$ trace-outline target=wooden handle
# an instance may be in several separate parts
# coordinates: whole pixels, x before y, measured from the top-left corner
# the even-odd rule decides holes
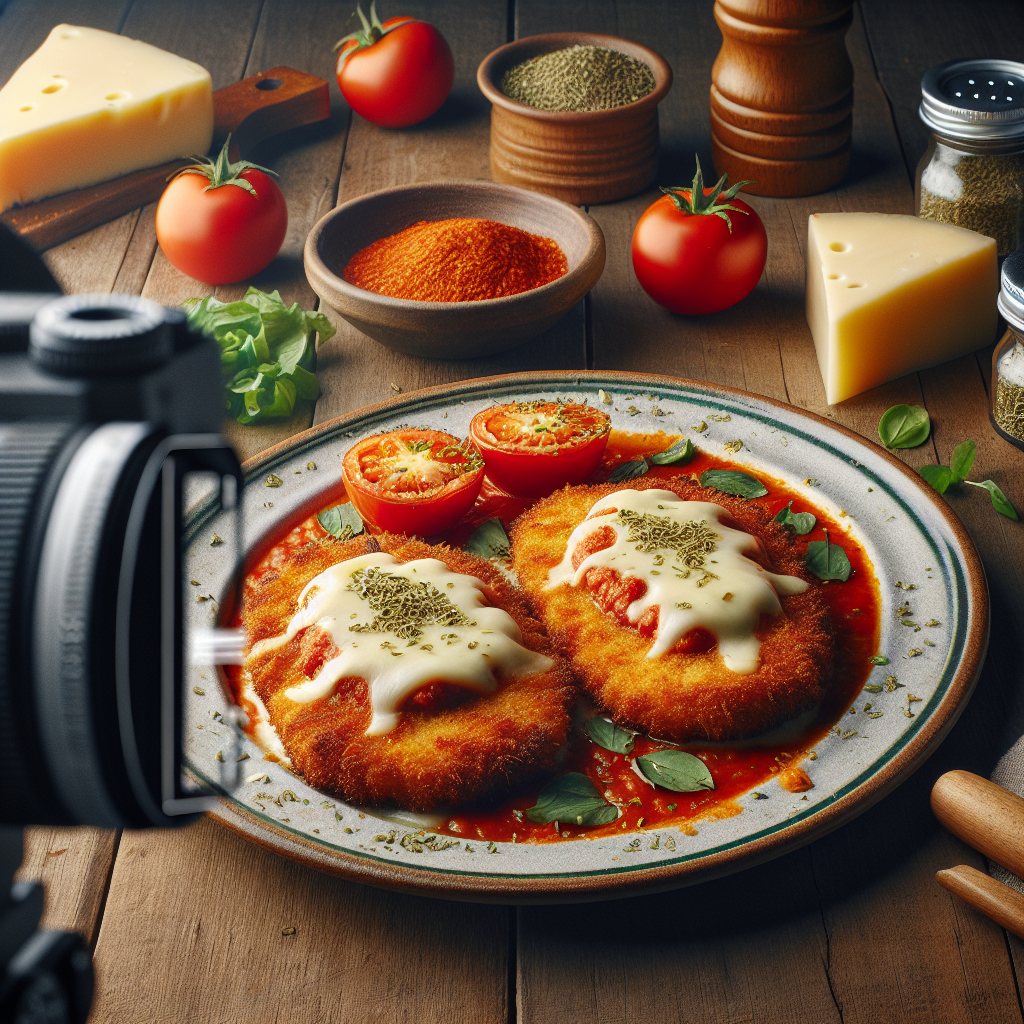
[[[267,138],[292,128],[325,119],[331,115],[328,82],[313,75],[283,66],[279,66],[240,81],[217,91],[214,95],[215,123],[213,149],[218,150],[229,133],[233,135],[229,156],[234,161],[246,155],[259,143]]]
[[[937,872],[936,878],[939,883],[1003,927],[1024,939],[1024,896],[1000,882],[970,866],[961,865]]]
[[[266,138],[285,130],[325,119],[330,115],[328,82],[315,76],[286,67],[277,67],[216,91],[213,95],[215,124],[213,151],[218,151],[228,133],[232,134],[231,159],[236,160]],[[46,249],[159,198],[171,176],[190,162],[180,158],[157,167],[140,170],[111,181],[60,195],[0,214],[0,219],[39,250]]]
[[[951,832],[994,861],[1020,877],[1024,877],[1024,799],[981,777],[958,769],[945,774],[936,781],[931,794],[931,806],[937,818]]]

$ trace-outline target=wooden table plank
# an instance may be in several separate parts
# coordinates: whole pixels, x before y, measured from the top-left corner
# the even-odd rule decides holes
[[[942,894],[931,878],[935,869],[960,860],[981,866],[981,858],[935,827],[927,806],[927,775],[879,808],[808,850],[723,882],[714,911],[685,917],[698,924],[699,942],[685,933],[643,948],[636,957],[605,937],[590,939],[591,929],[581,928],[571,953],[552,946],[550,913],[532,910],[520,911],[520,993],[524,1020],[553,1020],[569,1012],[571,992],[597,985],[595,1011],[607,1020],[788,1020],[809,1009],[809,1019],[828,1019],[840,1011],[843,1020],[1020,1020],[1014,982],[1001,931]],[[874,438],[878,415],[893,403],[923,403],[922,375],[911,375],[834,408],[827,407],[803,307],[805,228],[810,212],[860,209],[912,213],[912,194],[886,98],[875,77],[863,28],[858,18],[847,40],[857,73],[853,161],[849,177],[834,193],[797,200],[752,199],[769,231],[769,269],[754,294],[734,309],[712,317],[684,318],[665,313],[646,300],[627,264],[628,242],[637,217],[657,193],[592,210],[609,239],[609,270],[593,294],[595,365],[616,368],[666,366],[669,371],[787,399]],[[658,50],[673,64],[678,79],[660,111],[667,166],[676,165],[685,142],[701,151],[708,137],[708,107],[692,98],[706,89],[718,43],[709,10],[672,10],[651,5],[627,21],[621,5],[590,2],[569,12],[520,2],[517,26],[521,34],[584,27],[614,33],[628,23],[627,35]],[[712,999],[703,979],[709,960],[769,969],[786,961],[801,965],[759,1003],[748,1000],[739,1008],[727,995]],[[779,885],[786,872],[790,899],[816,907],[784,925],[794,956],[780,958],[785,942],[773,917],[736,918],[734,927],[707,938],[699,928],[705,919],[756,905]],[[644,901],[620,903],[621,921],[650,921]],[[914,466],[935,460],[935,446],[900,454]],[[872,850],[870,879],[857,869],[866,849]],[[673,107],[674,92],[682,85],[688,102]],[[613,978],[623,996],[605,1003]],[[984,396],[970,395],[971,407],[984,413]],[[670,999],[682,990],[689,1000],[675,1010]],[[816,985],[808,980],[809,959],[820,972]],[[758,943],[766,931],[772,938],[767,951]],[[864,965],[867,948],[874,950],[869,971]],[[808,957],[824,943],[827,956]]]
[[[959,0],[944,0],[929,7],[927,18],[918,21],[916,8],[868,1],[863,4],[868,35],[878,75],[890,102],[908,168],[913,172],[928,143],[928,131],[918,116],[921,77],[931,66],[958,58],[1002,57],[1019,60],[1024,56],[1024,6],[1014,0],[999,0],[981,5]],[[972,479],[994,479],[1018,510],[1024,514],[1024,455],[997,437],[988,422],[987,405],[991,368],[991,348],[922,374],[926,404],[933,417],[935,442],[942,462],[947,462],[950,450],[968,437],[977,441],[979,450]],[[1024,636],[1024,528],[993,513],[987,494],[966,487],[948,497],[951,504],[968,528],[985,562],[992,599],[993,638]],[[1000,752],[1009,749],[1024,733],[1024,666],[1010,643],[993,642],[980,686],[1007,695],[1002,722],[991,725],[1000,737],[994,745],[988,736],[988,745]],[[995,779],[1006,785],[1009,773],[1005,767],[996,770]]]
[[[403,898],[334,880],[253,848],[216,825],[205,822],[181,832],[134,833],[125,837],[111,882],[108,910],[97,948],[97,967],[108,974],[95,1010],[98,1019],[362,1021],[440,1017],[452,1020],[506,1020],[509,911]],[[276,170],[289,203],[290,229],[280,256],[251,282],[311,309],[316,302],[302,271],[301,249],[311,225],[334,205],[347,137],[349,112],[332,85],[333,110],[331,124],[303,129],[264,147],[263,159]],[[238,65],[235,78],[275,64],[289,64],[332,79],[331,43],[346,33],[347,9],[323,2],[296,7],[281,0],[269,0],[262,7],[250,48],[241,34],[230,42]],[[142,293],[171,306],[192,295],[241,296],[245,285],[206,288],[182,275],[156,251]],[[307,426],[309,410],[297,409],[291,420],[261,428],[232,428],[231,437],[245,455]],[[504,8],[494,4],[492,19],[476,17],[493,31],[478,47],[481,56],[504,39]],[[408,150],[403,133],[383,133],[372,142],[372,152]],[[149,964],[172,961],[178,967],[153,979],[141,1001],[136,977],[153,973]],[[461,135],[455,118],[443,146],[450,151]],[[276,963],[272,986],[262,980],[263,964]],[[463,79],[479,60],[474,50],[462,63]],[[320,366],[328,365],[333,341],[325,347]],[[296,926],[296,936],[282,936],[281,927]],[[188,879],[186,899],[176,879]],[[457,976],[448,973],[452,963],[462,963]]]
[[[782,400],[788,400],[778,344],[773,340],[773,311],[769,282],[764,279],[742,305],[710,317],[683,317],[656,306],[641,289],[632,270],[629,244],[639,215],[661,194],[655,186],[641,195],[625,201],[593,207],[590,212],[605,233],[608,249],[608,268],[592,293],[593,359],[594,368],[649,370],[748,389]],[[572,30],[589,29],[632,38],[663,54],[673,67],[674,83],[659,109],[662,152],[657,184],[689,184],[694,174],[694,153],[698,153],[707,179],[715,180],[710,153],[710,119],[707,99],[711,67],[721,39],[708,6],[666,2],[637,5],[592,2],[563,8],[532,4],[518,5],[519,32],[530,35],[557,24]]]
[[[26,829],[24,859],[17,877],[24,880],[37,880],[45,885],[45,906],[40,928],[79,931],[92,948],[96,941],[108,886],[120,838],[120,831],[83,827],[74,828],[34,827]]]
[[[505,909],[434,901],[385,892],[320,874],[263,850],[205,819],[181,832],[124,832],[114,872],[96,960],[100,984],[92,1019],[98,1021],[220,1024],[408,1022],[431,1020],[505,1024],[507,916]]]
[[[1024,636],[1024,528],[995,516],[982,492],[950,497],[974,537],[990,574],[995,642],[976,697],[938,754],[896,793],[853,823],[805,850],[731,878],[665,896],[578,908],[534,908],[517,913],[519,1020],[683,1021],[1021,1021],[1013,968],[1024,979],[1024,946],[934,885],[935,869],[982,859],[937,827],[926,802],[932,779],[950,766],[989,771],[999,748],[993,737],[1017,735],[1024,674],[1008,638]],[[102,985],[95,1020],[213,1020],[505,1020],[515,1016],[505,978],[510,942],[507,910],[421,901],[340,882],[279,860],[205,821],[183,832],[125,835],[111,878],[114,837],[83,830],[32,830],[23,873],[49,882],[48,923],[94,935],[108,876],[112,886],[97,956]],[[926,404],[934,419],[934,441],[901,456],[913,467],[943,457],[966,435],[980,443],[975,478],[993,477],[1024,510],[1024,458],[994,437],[986,422],[984,359],[969,358],[892,383],[833,409],[827,408],[803,315],[803,260],[809,211],[866,209],[911,212],[907,164],[918,150],[915,96],[922,68],[960,54],[1020,51],[1019,4],[864,0],[867,35],[858,19],[849,42],[857,73],[855,156],[851,177],[834,193],[805,200],[754,199],[770,237],[770,266],[754,294],[731,311],[691,320],[664,313],[643,296],[628,264],[628,241],[637,216],[657,193],[591,211],[607,233],[609,265],[592,298],[595,366],[659,370],[743,387],[820,412],[873,438],[879,412],[899,400]],[[505,37],[505,3],[439,5],[424,2],[405,7],[438,23],[456,51],[457,85],[450,104],[424,127],[389,133],[356,118],[345,150],[345,108],[337,98],[331,125],[289,139],[266,157],[281,173],[293,220],[283,254],[259,281],[310,303],[299,257],[306,227],[334,203],[342,156],[341,200],[390,184],[459,174],[486,178],[487,111],[472,82],[477,62]],[[0,82],[61,19],[117,28],[186,54],[236,78],[273,63],[290,63],[330,78],[329,44],[347,30],[334,4],[241,3],[242,21],[207,30],[224,9],[168,17],[154,1],[38,4],[14,0],[0,10]],[[694,149],[709,169],[707,84],[719,37],[707,2],[646,4],[585,0],[567,6],[517,0],[517,33],[585,27],[638,39],[665,54],[676,69],[676,84],[662,108],[662,183],[689,182]],[[502,369],[584,366],[583,305],[545,337],[492,361],[429,363],[395,355],[346,327],[322,352],[319,420],[402,390]],[[68,289],[143,291],[166,302],[204,293],[168,266],[156,249],[151,206],[51,251],[48,260]],[[243,438],[256,449],[278,435],[247,430]],[[284,431],[304,424],[302,410]]]
[[[569,1020],[620,1024],[651,1021],[695,1024],[756,1021],[819,1024],[844,1020],[827,985],[828,949],[816,893],[808,886],[809,864],[806,850],[742,874],[662,895],[572,908],[533,908],[520,910],[519,1020],[527,1024],[556,1024]]]
[[[442,5],[419,1],[404,4],[402,12],[432,21],[452,45],[455,62],[455,81],[450,98],[438,113],[421,124],[404,130],[380,129],[354,114],[341,181],[339,203],[387,186],[455,177],[489,180],[489,105],[476,86],[476,70],[483,57],[506,41],[507,11],[505,0],[463,0]],[[395,394],[392,384],[406,391],[434,384],[524,369],[576,369],[585,367],[584,303],[580,304],[545,334],[508,352],[478,360],[426,361],[395,353],[363,335],[328,310],[339,332],[322,350],[318,375],[323,393],[317,405],[315,417],[317,423]]]
[[[519,910],[519,1000],[524,1022],[587,1019],[606,1021],[841,1021],[831,989],[826,956],[827,939],[806,851],[729,879],[657,897],[565,912],[531,908]],[[592,294],[595,368],[650,370],[740,387],[787,400],[773,305],[777,284],[765,279],[743,304],[713,317],[674,316],[651,302],[637,283],[629,262],[629,241],[638,216],[659,193],[654,188],[638,198],[591,208],[608,241],[608,268]],[[675,84],[659,109],[664,154],[658,183],[689,182],[695,149],[710,176],[708,84],[720,37],[707,5],[586,3],[567,8],[520,1],[517,5],[518,34],[584,29],[624,35],[658,51],[674,66]],[[800,963],[779,985],[780,964]],[[580,992],[588,993],[582,1013],[577,1001]],[[799,315],[803,321],[801,283]]]

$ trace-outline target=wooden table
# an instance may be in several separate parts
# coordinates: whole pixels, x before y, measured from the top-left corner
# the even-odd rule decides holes
[[[992,596],[992,644],[976,695],[945,744],[913,778],[858,820],[794,854],[720,881],[660,896],[584,906],[516,909],[413,898],[334,879],[274,857],[206,820],[182,831],[111,834],[88,829],[33,829],[27,835],[25,873],[48,884],[47,925],[78,928],[94,946],[98,985],[94,1021],[241,1022],[287,1021],[650,1022],[1023,1022],[1024,945],[938,887],[933,872],[961,862],[983,867],[982,858],[941,830],[930,813],[927,794],[936,776],[956,766],[987,774],[1024,728],[1024,526],[996,515],[983,491],[950,498],[983,556]],[[344,325],[320,353],[321,401],[279,426],[231,431],[244,457],[307,426],[405,390],[509,370],[591,368],[653,371],[744,388],[824,415],[873,439],[880,412],[898,402],[926,405],[935,428],[929,444],[900,454],[913,467],[943,459],[965,437],[978,441],[977,479],[989,477],[1024,511],[1024,457],[993,434],[987,416],[989,350],[888,384],[833,408],[827,407],[803,310],[805,224],[813,211],[913,212],[912,173],[927,138],[916,112],[922,71],[952,57],[1024,57],[1024,6],[1017,0],[861,0],[846,42],[856,70],[853,162],[840,189],[804,200],[753,199],[771,239],[767,272],[751,297],[718,315],[696,318],[671,316],[645,298],[628,265],[632,226],[656,192],[590,210],[608,240],[608,267],[590,297],[541,338],[503,355],[474,362],[430,362],[393,354]],[[709,71],[721,41],[707,0],[474,0],[409,2],[387,4],[384,14],[410,13],[434,21],[456,52],[456,85],[444,109],[424,125],[401,131],[379,130],[350,113],[334,87],[331,122],[297,132],[257,157],[278,169],[292,219],[282,254],[254,283],[313,307],[300,256],[306,232],[334,204],[384,186],[450,176],[488,178],[488,110],[475,85],[475,67],[490,50],[519,35],[585,29],[625,36],[660,51],[676,71],[675,85],[661,107],[662,185],[690,181],[694,151],[709,168]],[[281,63],[332,78],[331,43],[348,31],[349,0],[13,0],[0,6],[0,83],[60,21],[91,25],[150,41],[209,67],[216,88]],[[46,260],[67,291],[136,292],[169,305],[210,291],[176,272],[155,245],[153,207],[146,207],[49,251]],[[220,297],[238,297],[244,286],[216,289]]]

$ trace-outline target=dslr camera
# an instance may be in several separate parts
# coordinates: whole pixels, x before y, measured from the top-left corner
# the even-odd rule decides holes
[[[89,825],[110,828],[174,827],[192,820],[210,800],[182,769],[182,674],[190,646],[184,628],[182,550],[186,512],[201,486],[216,493],[222,508],[236,508],[243,480],[237,457],[220,433],[223,410],[218,347],[188,328],[184,314],[139,297],[123,295],[63,295],[37,255],[0,225],[0,746],[4,754],[4,794],[0,802],[0,1023],[85,1022],[93,998],[91,956],[78,934],[38,930],[44,898],[41,884],[12,881],[22,859],[24,825]]]

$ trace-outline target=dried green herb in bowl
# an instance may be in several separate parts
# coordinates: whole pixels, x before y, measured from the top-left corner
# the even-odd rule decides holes
[[[609,109],[635,102],[652,92],[655,86],[655,77],[650,67],[642,61],[615,50],[587,45],[578,45],[537,56],[506,71],[500,82],[501,91],[513,100],[538,109],[556,111],[592,111]]]

